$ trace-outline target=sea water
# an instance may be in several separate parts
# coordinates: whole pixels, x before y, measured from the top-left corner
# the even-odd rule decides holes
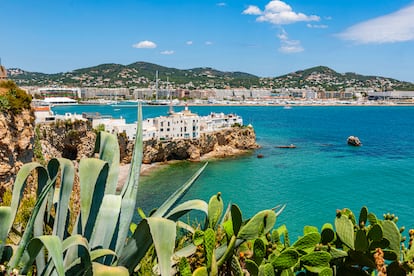
[[[414,107],[402,106],[295,106],[289,110],[279,106],[196,106],[189,109],[202,116],[214,112],[234,113],[243,117],[245,124],[252,124],[256,132],[257,142],[262,148],[243,156],[211,161],[201,176],[182,200],[201,199],[208,201],[212,195],[221,192],[225,203],[236,203],[241,209],[245,219],[261,210],[271,208],[280,204],[286,204],[286,208],[278,218],[276,226],[286,224],[293,237],[300,235],[305,224],[320,227],[326,222],[334,223],[336,209],[349,208],[358,215],[361,207],[365,206],[380,217],[385,212],[395,213],[399,218],[399,225],[414,228],[414,115]],[[167,166],[150,175],[141,178],[137,203],[137,207],[142,207],[146,213],[160,205],[171,193],[188,179],[202,164],[183,161]],[[59,114],[92,111],[116,117],[123,116],[130,124],[136,120],[136,108],[105,106],[79,106],[54,107],[53,110]],[[167,114],[168,106],[143,106],[143,118],[153,117]],[[358,136],[364,145],[360,147],[347,146],[346,140],[349,135]],[[296,145],[295,149],[277,148],[277,145]],[[259,153],[264,158],[256,158]]]

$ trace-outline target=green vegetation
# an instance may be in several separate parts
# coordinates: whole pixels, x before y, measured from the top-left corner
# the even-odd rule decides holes
[[[20,89],[14,82],[9,80],[10,81],[4,81],[0,82],[0,111],[5,111],[15,113],[20,113],[24,109],[30,109],[31,100],[31,96],[27,94],[24,90]]]
[[[223,72],[207,67],[189,69],[185,70],[165,67],[150,63],[142,62],[138,62],[127,65],[113,64],[102,64],[97,66],[75,70],[70,72],[54,74],[46,74],[20,71],[20,74],[14,74],[13,79],[20,85],[48,86],[53,85],[61,85],[87,87],[107,87],[116,88],[120,87],[135,88],[155,88],[155,72],[159,71],[159,85],[160,89],[166,88],[166,79],[169,78],[169,83],[172,87],[191,90],[214,88],[218,89],[235,88],[263,88],[267,89],[288,88],[312,88],[318,90],[323,89],[331,91],[341,91],[347,88],[370,88],[378,91],[389,90],[414,90],[414,84],[380,76],[366,76],[354,73],[339,73],[325,66],[319,66],[290,73],[282,76],[261,78],[257,76],[241,72]]]
[[[18,173],[11,193],[4,197],[4,206],[0,206],[0,273],[30,275],[147,275],[242,275],[247,272],[251,275],[373,275],[386,270],[387,275],[405,275],[414,271],[414,231],[410,230],[410,243],[405,247],[402,235],[404,228],[397,228],[397,217],[389,214],[380,219],[365,207],[361,209],[358,220],[351,210],[345,209],[337,212],[334,224],[326,223],[319,229],[314,226],[304,226],[303,235],[291,243],[286,225],[276,225],[277,218],[285,206],[260,211],[250,218],[243,218],[242,212],[236,204],[225,205],[222,194],[218,193],[210,198],[209,202],[195,199],[176,204],[206,168],[206,163],[158,208],[147,215],[138,208],[141,221],[133,223],[142,157],[142,126],[139,122],[129,178],[121,189],[117,190],[119,167],[119,148],[116,136],[101,131],[96,142],[99,158],[89,158],[80,160],[78,172],[70,160],[62,158],[50,160],[46,166],[36,163],[25,164]],[[36,171],[37,190],[30,202],[22,202],[22,193],[30,176]],[[74,180],[77,173],[80,187],[78,214],[70,210],[70,198],[74,190]],[[186,224],[182,218],[193,211],[199,211],[198,224],[191,219]],[[22,234],[16,244],[9,238],[13,235]],[[17,222],[23,229],[15,232]],[[140,109],[138,123],[143,116]]]
[[[35,159],[40,163],[44,165],[46,164],[46,160],[44,158],[43,154],[40,139],[41,141],[41,135],[40,130],[38,125],[36,126],[35,126],[34,145],[34,146],[33,150]],[[43,139],[45,136],[46,135],[43,135]]]

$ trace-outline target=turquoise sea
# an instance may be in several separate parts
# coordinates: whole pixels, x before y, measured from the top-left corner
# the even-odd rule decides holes
[[[245,124],[251,123],[254,127],[261,148],[250,154],[240,157],[210,162],[206,170],[182,200],[198,198],[208,201],[210,196],[220,191],[226,204],[232,202],[238,204],[246,218],[263,209],[271,208],[279,204],[286,204],[286,208],[277,220],[277,225],[286,224],[293,237],[301,235],[303,225],[313,225],[320,228],[326,221],[333,223],[336,210],[348,207],[358,214],[361,206],[365,205],[379,216],[386,212],[395,213],[399,218],[399,226],[405,225],[407,229],[414,227],[414,107],[404,106],[295,106],[291,109],[285,109],[280,106],[194,106],[189,109],[203,116],[213,112],[235,113],[243,117]],[[162,169],[150,176],[142,177],[138,205],[147,212],[156,207],[199,168],[201,163],[180,162]],[[78,113],[87,112],[98,112],[116,117],[123,116],[130,124],[136,120],[136,109],[129,107],[79,105],[54,107],[55,113],[62,114],[66,112]],[[166,114],[168,106],[143,106],[143,114],[145,118]],[[363,143],[363,147],[351,147],[346,144],[346,138],[351,135],[358,136]],[[294,149],[281,149],[274,146],[294,143],[298,147]],[[256,154],[263,154],[264,158],[258,159]],[[177,111],[184,107],[176,107]]]

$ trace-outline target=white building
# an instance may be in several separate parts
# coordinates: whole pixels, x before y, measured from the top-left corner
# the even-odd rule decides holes
[[[169,116],[161,116],[154,119],[154,125],[157,130],[157,138],[161,140],[182,139],[189,139],[187,138],[195,139],[199,138],[200,134],[200,117],[196,114],[188,110],[187,106],[184,111],[170,114]]]
[[[241,117],[233,114],[213,113],[207,116],[200,116],[191,112],[187,107],[182,112],[173,112],[168,116],[161,116],[154,118],[143,120],[143,140],[157,139],[158,140],[191,139],[199,139],[201,133],[216,131],[222,129],[231,127],[236,124],[243,125],[243,121]],[[129,140],[135,139],[136,131],[136,123],[130,124],[126,124],[125,119],[99,118],[97,119],[93,119],[92,124],[93,128],[96,128],[100,125],[104,125],[106,131],[113,133],[120,133],[125,132]]]
[[[225,128],[229,128],[236,124],[243,125],[243,121],[241,117],[237,115],[232,114],[216,113],[211,113],[210,115],[206,116],[200,117],[200,126],[201,132],[210,132]]]

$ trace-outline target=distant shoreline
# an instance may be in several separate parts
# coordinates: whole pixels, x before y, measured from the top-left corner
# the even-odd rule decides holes
[[[275,104],[261,103],[227,103],[229,104],[219,103],[208,104],[202,103],[189,103],[185,104],[173,105],[173,107],[184,107],[185,105],[192,106],[233,106],[231,107],[238,106],[257,106],[264,107],[262,106],[277,107],[283,107],[288,106],[292,107],[307,106],[305,107],[314,106],[414,106],[414,102],[410,103],[398,103],[388,102],[374,103],[376,102],[370,103],[371,102],[355,103],[351,102],[347,103],[332,103],[328,102],[324,103],[325,102],[317,103],[309,103],[303,102],[305,103],[296,102],[298,103],[289,103],[283,104],[279,103]],[[143,106],[150,107],[158,107],[156,106],[164,107],[168,107],[168,105],[155,105],[143,104]],[[100,105],[104,106],[107,104],[87,103],[81,103],[78,105]],[[118,107],[132,107],[137,106],[132,104],[129,106],[121,105]],[[116,107],[116,104],[111,106]]]

